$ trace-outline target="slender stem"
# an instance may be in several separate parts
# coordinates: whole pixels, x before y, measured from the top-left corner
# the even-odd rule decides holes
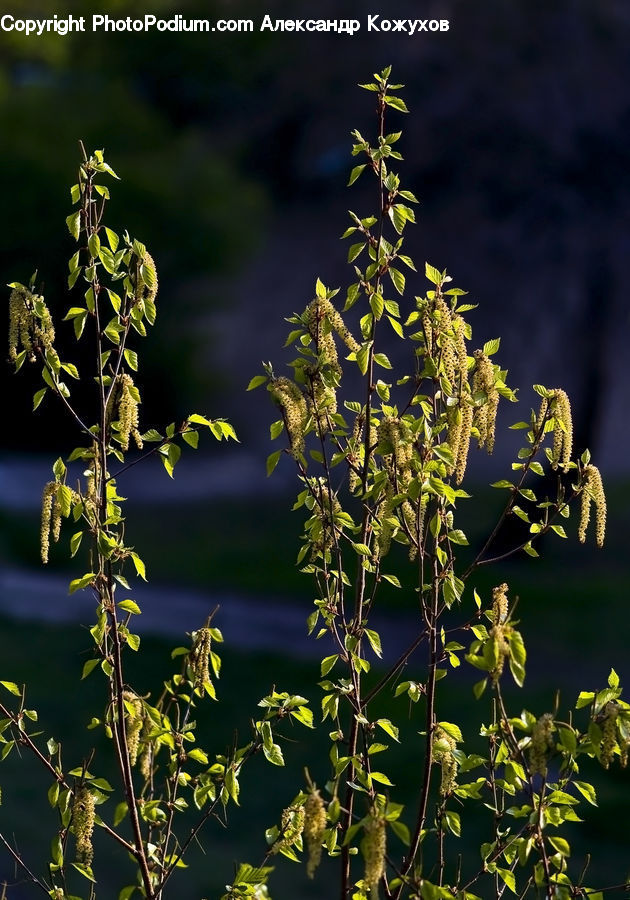
[[[520,759],[528,779],[532,808],[536,805],[536,797],[538,797],[538,813],[533,830],[536,837],[546,879],[546,895],[549,900],[553,900],[554,892],[554,887],[551,881],[551,869],[546,847],[543,826],[543,813],[544,807],[543,802],[546,784],[544,778],[540,791],[536,792],[534,787],[532,774],[528,767],[526,759],[519,745],[509,720],[499,681],[495,687],[501,715],[503,726],[510,738],[514,752]]]
[[[341,890],[341,900],[345,900],[350,889],[350,864],[351,860],[349,850],[349,846],[343,846],[341,855],[342,865]],[[344,804],[346,812],[346,824],[344,828],[344,833],[347,833],[347,831],[352,824],[353,812],[354,792],[348,780]],[[358,730],[357,716],[353,716],[352,721],[348,749],[348,756],[353,757],[356,753]]]
[[[398,659],[373,688],[370,690],[361,703],[362,710],[403,667],[413,652],[417,649],[428,634],[426,627],[413,641],[401,655]]]
[[[368,358],[366,372],[365,428],[364,433],[364,460],[362,476],[362,491],[366,492],[371,457],[370,434],[370,423],[372,407],[372,398],[375,388],[373,383],[374,361],[374,342],[376,326],[376,319],[373,315],[370,329]],[[376,244],[376,255],[377,267],[380,259],[386,211],[384,189],[383,161],[380,157],[377,170],[379,214],[378,233]],[[354,619],[354,629],[360,629],[363,618],[366,586],[366,570],[363,564],[359,563],[355,596]],[[350,891],[350,846],[343,846],[341,857],[342,874],[341,881],[341,900],[346,900]],[[348,780],[345,802],[345,818],[343,830],[346,834],[352,823],[355,793]],[[354,703],[358,711],[362,707],[360,689],[361,674],[354,665],[350,655],[349,660],[354,692]],[[385,107],[384,97],[388,87],[384,83],[378,95],[379,139],[384,138]],[[371,528],[371,514],[366,503],[363,512],[360,541],[367,545]],[[348,752],[352,758],[356,753],[359,729],[356,715],[353,714]],[[373,288],[374,292],[379,292],[381,273],[378,267]],[[358,645],[357,652],[361,651]]]
[[[49,374],[55,386],[55,392],[79,427],[84,433],[91,436],[88,426],[81,418],[59,388],[56,376],[52,368],[46,359],[44,354],[40,347],[36,349],[39,354],[42,362]]]
[[[409,850],[401,870],[403,879],[399,888],[395,895],[396,900],[401,897],[404,884],[404,877],[410,872],[418,852],[426,820],[428,801],[430,791],[432,762],[432,743],[435,714],[435,698],[438,660],[437,631],[437,617],[439,601],[439,575],[437,559],[434,554],[433,563],[433,578],[431,602],[431,608],[427,612],[429,634],[430,654],[429,669],[426,692],[425,743],[425,757],[423,777],[419,807],[416,823]]]
[[[492,564],[510,557],[524,548],[529,543],[536,539],[540,539],[545,534],[547,534],[563,509],[569,506],[576,498],[579,494],[579,491],[574,491],[569,499],[560,504],[545,524],[543,524],[539,532],[518,545],[509,550],[504,553],[491,558],[483,559],[478,559],[475,564],[478,567]]]
[[[55,780],[72,794],[75,792],[66,781],[63,773],[58,771],[51,762],[41,751],[33,741],[30,736],[19,728],[16,715],[3,704],[0,703],[0,711],[6,718],[10,718],[14,725],[18,730],[18,742],[28,748],[44,766]],[[129,852],[133,852],[133,846],[109,826],[104,822],[102,822],[102,828]]]
[[[13,858],[18,866],[25,871],[31,881],[45,893],[48,898],[50,895],[50,887],[40,880],[31,870],[17,851],[9,844],[4,835],[0,831],[0,840]]]
[[[443,818],[446,811],[445,802],[442,802],[438,807],[437,813],[438,831],[438,870],[439,876],[438,885],[443,887],[445,863],[445,850],[444,846],[445,838],[445,829],[443,823]]]
[[[99,540],[100,536],[106,532],[107,506],[107,468],[108,446],[107,397],[105,379],[103,373],[103,343],[100,318],[100,286],[96,272],[92,281],[96,333],[97,375],[100,410],[100,423],[97,445],[99,459],[100,481],[96,487],[98,499],[97,512],[97,530],[95,536],[95,551],[99,564],[98,590],[101,602],[109,618],[113,663],[113,675],[110,679],[110,690],[113,697],[115,746],[117,759],[133,832],[135,845],[132,852],[138,863],[146,896],[150,898],[154,897],[148,863],[139,818],[125,728],[124,684],[121,640],[114,596],[114,582],[111,562],[102,551]],[[89,172],[83,198],[83,212],[85,229],[88,239],[98,231],[99,223],[92,201],[92,189],[93,173]]]
[[[494,527],[473,561],[465,571],[461,577],[464,582],[479,565],[484,555],[493,542],[508,515],[510,514],[516,502],[516,498],[525,481],[535,457],[541,447],[545,431],[545,425],[551,413],[547,410],[540,425],[535,433],[531,451],[524,463],[518,483],[512,488],[510,497]],[[511,555],[515,550],[505,555]],[[495,559],[504,558],[503,556]]]
[[[175,437],[180,435],[185,431],[195,431],[199,430],[191,427],[183,423],[171,438],[165,438],[149,450],[131,461],[124,464],[112,475],[107,477],[107,482],[113,481],[118,479],[120,475],[152,456],[164,447],[172,443]]]
[[[214,812],[220,801],[220,796],[216,796],[218,797],[212,802],[196,824],[191,829],[187,837],[181,844],[178,851],[173,857],[168,867],[164,873],[152,896],[158,898],[163,890],[166,883],[170,878],[177,866],[178,862],[182,859],[191,843],[197,838],[197,836]],[[262,746],[258,741],[252,744],[239,763],[237,770],[238,772],[248,759],[259,751]]]

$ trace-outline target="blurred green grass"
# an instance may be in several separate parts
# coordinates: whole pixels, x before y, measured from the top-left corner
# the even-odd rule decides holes
[[[574,523],[568,524],[569,540],[545,539],[541,560],[515,560],[480,570],[474,582],[482,597],[488,597],[492,586],[505,579],[520,600],[518,609],[529,655],[526,689],[507,688],[510,711],[517,715],[524,706],[539,715],[554,708],[556,685],[561,687],[560,709],[572,708],[578,691],[603,687],[611,665],[628,681],[627,551],[625,545],[630,515],[630,484],[609,486],[609,537],[603,552],[576,544]],[[312,583],[294,566],[304,510],[291,513],[292,498],[275,497],[272,501],[209,501],[185,508],[137,507],[131,510],[128,537],[147,562],[152,581],[260,595],[303,606],[305,619],[312,601]],[[1,679],[29,684],[29,706],[39,709],[42,728],[64,742],[65,766],[78,765],[94,745],[98,759],[92,770],[114,779],[115,773],[97,763],[108,744],[97,732],[83,730],[90,717],[104,708],[103,685],[97,673],[79,683],[81,669],[90,647],[88,632],[73,627],[17,624],[3,621],[0,630]],[[293,728],[284,746],[287,769],[276,769],[256,759],[242,777],[242,808],[232,811],[228,830],[213,822],[208,829],[208,857],[195,847],[188,872],[178,873],[178,897],[220,897],[237,861],[261,862],[265,852],[264,833],[302,786],[304,764],[320,786],[327,780],[327,723],[314,736]],[[235,731],[245,743],[258,700],[273,687],[307,696],[316,712],[320,702],[318,664],[265,653],[246,654],[227,647],[219,690],[221,704],[210,704],[200,718],[200,745],[219,753],[233,744]],[[578,869],[589,850],[593,852],[589,883],[609,884],[626,876],[627,838],[619,824],[627,819],[628,774],[615,768],[606,773],[586,760],[579,777],[596,783],[601,806],[579,808],[587,822],[562,832],[571,842]],[[14,836],[35,870],[42,869],[56,818],[45,802],[48,780],[14,750],[0,767],[0,783],[5,790],[0,815],[3,832]],[[384,691],[377,712],[401,724],[405,738],[382,762],[396,785],[391,794],[394,800],[416,799],[423,757],[421,704],[409,712],[405,699],[394,700],[391,689]],[[473,702],[470,686],[479,676],[465,664],[439,683],[439,718],[460,723],[469,751],[484,751],[478,733],[480,720],[490,721],[487,701]],[[144,637],[140,656],[130,655],[128,680],[139,693],[154,691],[171,672],[169,650],[183,639],[174,634],[171,646],[161,639]],[[37,565],[37,516],[2,513],[0,520],[0,559],[16,565]],[[330,862],[313,884],[306,881],[303,867],[278,859],[271,896],[327,898],[326,881],[335,876]],[[499,512],[500,493],[487,491],[463,506],[457,518],[475,548]],[[462,853],[466,865],[477,866],[479,843],[490,813],[482,810],[472,815],[461,809],[465,832],[460,842],[451,837],[453,854]],[[96,875],[113,892],[112,872],[124,872],[128,862],[100,836],[99,847],[104,853]],[[403,591],[389,590],[386,601],[392,619],[413,609],[417,600],[410,581],[403,577]],[[62,547],[56,549],[52,567],[69,566]],[[411,660],[403,677],[421,677],[421,669]],[[405,559],[403,551],[387,568],[394,572]],[[467,594],[462,620],[472,612],[471,596]]]
[[[311,594],[310,579],[301,574],[295,563],[306,510],[291,511],[295,495],[279,495],[268,498],[207,499],[184,505],[172,503],[167,506],[126,504],[128,520],[126,538],[144,558],[153,580],[200,588],[227,589],[249,593],[263,593],[286,599]],[[623,593],[630,570],[627,558],[626,537],[630,529],[630,481],[606,483],[609,504],[606,548],[596,551],[591,534],[583,547],[577,543],[575,514],[564,522],[569,540],[550,535],[543,539],[540,561],[531,559],[522,554],[505,563],[479,569],[475,579],[483,586],[494,584],[505,573],[515,573],[526,588],[541,586],[550,591],[561,580],[563,594],[569,584],[581,594],[590,586],[604,585],[608,603],[617,603],[612,588],[617,582],[617,596]],[[459,547],[457,569],[462,570],[497,520],[506,493],[481,486],[470,489],[472,499],[459,502],[455,523],[466,532],[471,547]],[[0,511],[0,562],[39,567],[39,518],[36,512]],[[413,588],[415,568],[407,564],[404,548],[394,546],[386,567],[396,571],[405,587]],[[67,542],[70,532],[66,529],[59,545],[52,548],[50,568],[68,568]],[[388,593],[388,603],[403,607],[408,605],[408,591]],[[242,565],[245,553],[248,565]]]
[[[62,741],[65,768],[80,765],[93,749],[97,752],[89,770],[116,783],[116,774],[108,760],[109,743],[99,731],[84,730],[92,715],[100,715],[106,703],[104,679],[97,672],[80,683],[80,672],[91,642],[85,631],[59,626],[26,625],[3,621],[0,633],[1,679],[28,683],[28,706],[39,711],[38,729]],[[228,829],[211,822],[203,839],[207,856],[196,846],[189,859],[190,870],[177,873],[171,890],[180,898],[219,897],[239,861],[261,862],[265,852],[264,829],[278,821],[281,811],[302,787],[304,765],[321,787],[329,775],[327,752],[329,722],[310,733],[300,727],[285,728],[282,744],[287,768],[272,767],[256,757],[243,772],[240,809],[231,808]],[[208,702],[198,709],[198,744],[213,753],[225,751],[237,739],[246,743],[259,699],[274,687],[307,696],[317,715],[320,699],[318,663],[301,662],[272,654],[244,654],[227,647],[222,654],[224,664],[218,688],[219,703]],[[18,845],[33,870],[41,872],[57,821],[44,796],[50,782],[25,751],[14,750],[0,765],[3,802],[0,812],[0,829]],[[578,866],[587,850],[593,852],[591,880],[608,883],[626,859],[626,833],[618,825],[625,817],[628,775],[615,768],[606,773],[587,760],[579,777],[596,782],[600,801],[598,810],[581,803],[578,810],[588,823],[562,832],[571,842]],[[378,760],[396,786],[390,790],[392,799],[410,803],[404,818],[411,826],[423,763],[423,703],[410,707],[405,698],[393,699],[393,688],[386,689],[376,705],[374,715],[389,715],[401,728],[401,742]],[[478,674],[465,665],[438,684],[439,719],[459,723],[466,739],[466,752],[484,752],[483,740],[478,737],[479,723],[490,719],[489,698],[474,703],[470,687]],[[172,670],[169,643],[144,637],[140,655],[129,654],[127,678],[139,693],[155,693]],[[327,898],[335,867],[328,861],[314,882],[307,882],[303,867],[275,857],[272,897]],[[451,860],[461,852],[465,867],[474,871],[478,864],[478,845],[491,820],[487,809],[462,808],[463,837],[449,839]],[[96,876],[107,897],[123,884],[125,870],[132,871],[125,856],[100,833],[97,840]],[[513,686],[505,688],[510,710],[517,714],[523,705],[540,714],[554,703],[549,686],[539,683],[520,692]],[[117,799],[98,809],[105,818],[111,815]],[[372,670],[366,684],[380,676],[379,670]],[[3,691],[3,703],[11,698]],[[398,841],[392,836],[392,852]]]

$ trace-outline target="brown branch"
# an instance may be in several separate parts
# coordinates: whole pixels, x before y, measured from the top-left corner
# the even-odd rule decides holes
[[[31,881],[45,893],[47,897],[50,897],[50,888],[34,874],[20,855],[9,843],[0,831],[0,840],[13,858],[19,867],[25,871]]]

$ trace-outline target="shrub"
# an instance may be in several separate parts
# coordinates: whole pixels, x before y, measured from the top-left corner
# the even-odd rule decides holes
[[[586,541],[593,506],[596,544],[603,544],[607,508],[600,474],[586,451],[574,458],[570,401],[562,388],[533,387],[539,399],[527,419],[512,425],[525,436],[512,476],[492,484],[506,496],[502,514],[465,565],[457,557],[469,542],[456,521],[457,508],[473,499],[464,488],[470,445],[494,451],[498,403],[517,401],[494,357],[501,345],[496,338],[471,351],[470,305],[445,271],[425,265],[429,288],[410,303],[403,300],[415,262],[403,252],[404,231],[414,220],[416,199],[390,167],[402,158],[396,148],[402,132],[386,132],[386,114],[407,111],[387,68],[364,86],[377,102],[378,132],[373,144],[355,130],[350,184],[367,175],[376,179],[379,205],[373,216],[350,215],[348,259],[355,273],[340,311],[334,291],[319,281],[304,311],[289,318],[297,353],[287,376],[267,365],[248,387],[266,386],[281,415],[271,427],[272,439],[285,435],[286,445],[268,457],[269,475],[284,454],[295,464],[301,488],[294,508],[306,511],[299,565],[316,585],[315,607],[308,619],[308,630],[333,650],[321,659],[322,727],[329,732],[329,756],[310,765],[325,773],[319,786],[306,768],[304,785],[288,790],[280,821],[268,829],[258,866],[242,863],[222,900],[268,897],[268,879],[277,856],[306,860],[306,876],[316,878],[324,851],[338,864],[338,884],[324,888],[346,900],[371,900],[375,897],[468,900],[486,897],[604,898],[604,891],[628,891],[628,885],[586,888],[587,867],[575,868],[563,827],[579,821],[579,803],[596,803],[595,788],[580,776],[586,758],[626,766],[630,741],[630,712],[613,669],[604,690],[580,692],[575,718],[557,711],[509,713],[503,684],[508,677],[522,687],[527,653],[516,616],[514,590],[502,581],[486,596],[477,589],[479,570],[518,553],[535,557],[543,535],[566,537],[564,523],[579,504],[578,538]],[[83,286],[83,298],[66,313],[78,339],[92,341],[95,387],[77,402],[63,378],[79,379],[78,370],[60,357],[52,317],[35,283],[10,285],[10,359],[18,370],[25,362],[41,366],[43,385],[34,396],[35,409],[49,394],[64,407],[83,441],[67,458],[82,461],[83,476],[71,486],[65,461],[58,459],[42,499],[42,559],[71,522],[70,554],[88,549],[89,570],[70,583],[70,591],[89,590],[96,602],[92,654],[81,675],[101,674],[104,698],[89,727],[104,732],[118,769],[115,786],[97,773],[99,760],[91,749],[73,769],[64,767],[60,743],[40,733],[24,687],[1,681],[14,703],[0,703],[2,758],[15,747],[26,748],[51,779],[47,798],[59,816],[46,875],[39,875],[4,834],[0,839],[32,884],[51,898],[76,900],[77,883],[96,897],[93,833],[97,827],[130,855],[138,875],[118,895],[163,898],[188,849],[210,817],[224,818],[228,805],[239,802],[239,777],[245,763],[258,752],[274,765],[284,764],[276,726],[283,721],[314,726],[305,698],[273,689],[263,700],[248,743],[214,755],[197,744],[195,715],[215,693],[221,635],[211,616],[173,654],[180,666],[160,690],[144,696],[129,682],[125,668],[129,653],[141,652],[131,625],[140,608],[129,596],[129,574],[145,578],[144,562],[126,541],[118,475],[149,455],[157,454],[171,477],[184,443],[196,448],[200,430],[208,429],[218,440],[236,437],[227,421],[194,414],[162,431],[140,429],[137,353],[130,344],[156,320],[157,266],[143,244],[125,234],[122,239],[103,223],[109,191],[102,178],[116,177],[100,152],[83,156],[67,225],[80,246],[69,262],[69,287]],[[411,574],[416,598],[417,628],[399,659],[378,668],[385,651],[373,615],[402,584],[403,570]],[[444,718],[440,684],[464,662],[482,674],[472,689],[479,706],[486,752],[471,752],[460,724]],[[417,759],[416,790],[398,796],[391,743],[408,742]],[[488,810],[475,863],[460,857],[456,841],[476,809]],[[380,342],[388,329],[409,348],[410,372],[395,372]],[[505,521],[521,519],[527,532],[511,546],[496,544]],[[363,382],[358,400],[345,397],[343,377],[350,368]]]
[[[495,425],[499,401],[516,402],[504,369],[493,360],[501,345],[498,337],[475,349],[467,316],[474,308],[445,271],[426,263],[427,291],[406,301],[407,282],[417,270],[403,248],[405,227],[414,223],[416,199],[392,168],[402,157],[396,148],[402,132],[387,132],[386,115],[408,111],[387,68],[362,87],[376,99],[378,127],[373,143],[354,130],[353,155],[359,157],[348,182],[371,176],[377,184],[378,208],[366,217],[350,212],[348,261],[355,272],[340,309],[333,291],[317,280],[314,296],[303,312],[288,319],[293,328],[286,342],[298,348],[288,377],[267,364],[249,388],[265,384],[281,416],[270,428],[273,439],[285,433],[288,446],[269,455],[269,473],[285,453],[294,461],[301,488],[295,507],[306,509],[303,542],[298,561],[315,582],[317,598],[307,624],[316,638],[327,636],[335,651],[321,659],[322,715],[330,733],[330,770],[325,788],[326,828],[311,784],[293,799],[288,809],[317,807],[320,841],[339,862],[340,898],[448,898],[502,897],[506,889],[520,897],[604,896],[583,885],[588,866],[574,867],[563,825],[580,821],[576,808],[582,800],[595,804],[595,789],[579,775],[584,757],[626,765],[630,740],[630,707],[622,700],[618,676],[612,670],[606,689],[579,694],[576,717],[554,711],[509,713],[502,684],[507,676],[522,687],[527,653],[515,613],[515,592],[503,581],[484,597],[475,586],[480,569],[521,552],[534,557],[544,534],[566,538],[565,524],[575,503],[580,504],[578,538],[586,540],[591,508],[595,509],[595,542],[604,543],[606,503],[600,475],[587,450],[574,459],[570,400],[563,389],[534,385],[538,400],[528,418],[511,426],[525,435],[511,477],[492,484],[507,499],[496,525],[464,565],[457,558],[468,539],[455,520],[459,505],[474,502],[463,486],[472,443],[492,454],[497,437]],[[395,545],[405,549],[417,599],[417,631],[400,657],[383,670],[372,671],[384,652],[372,615],[387,603],[387,592],[401,587],[401,556]],[[484,755],[466,750],[469,736],[441,713],[440,683],[464,662],[481,672],[473,696],[491,698],[477,716],[488,747]],[[391,742],[412,741],[417,747],[417,791],[397,796],[397,772],[386,765]],[[475,807],[492,811],[477,859],[466,867],[458,850],[458,837]],[[395,334],[408,347],[409,370],[396,372],[383,350],[383,332]],[[507,547],[501,526],[514,518],[522,519],[526,533]],[[357,367],[364,386],[351,400],[344,388],[344,375]],[[286,845],[282,824],[267,836],[293,857],[296,839]],[[384,691],[393,693],[392,717],[381,714]],[[308,875],[315,870],[309,837]],[[413,733],[404,719],[409,707]]]

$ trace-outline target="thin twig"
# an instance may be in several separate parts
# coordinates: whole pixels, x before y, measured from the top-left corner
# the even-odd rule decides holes
[[[50,888],[35,875],[31,870],[17,851],[11,846],[2,833],[0,833],[0,840],[18,865],[22,869],[25,871],[31,881],[43,891],[49,898],[50,894]]]

